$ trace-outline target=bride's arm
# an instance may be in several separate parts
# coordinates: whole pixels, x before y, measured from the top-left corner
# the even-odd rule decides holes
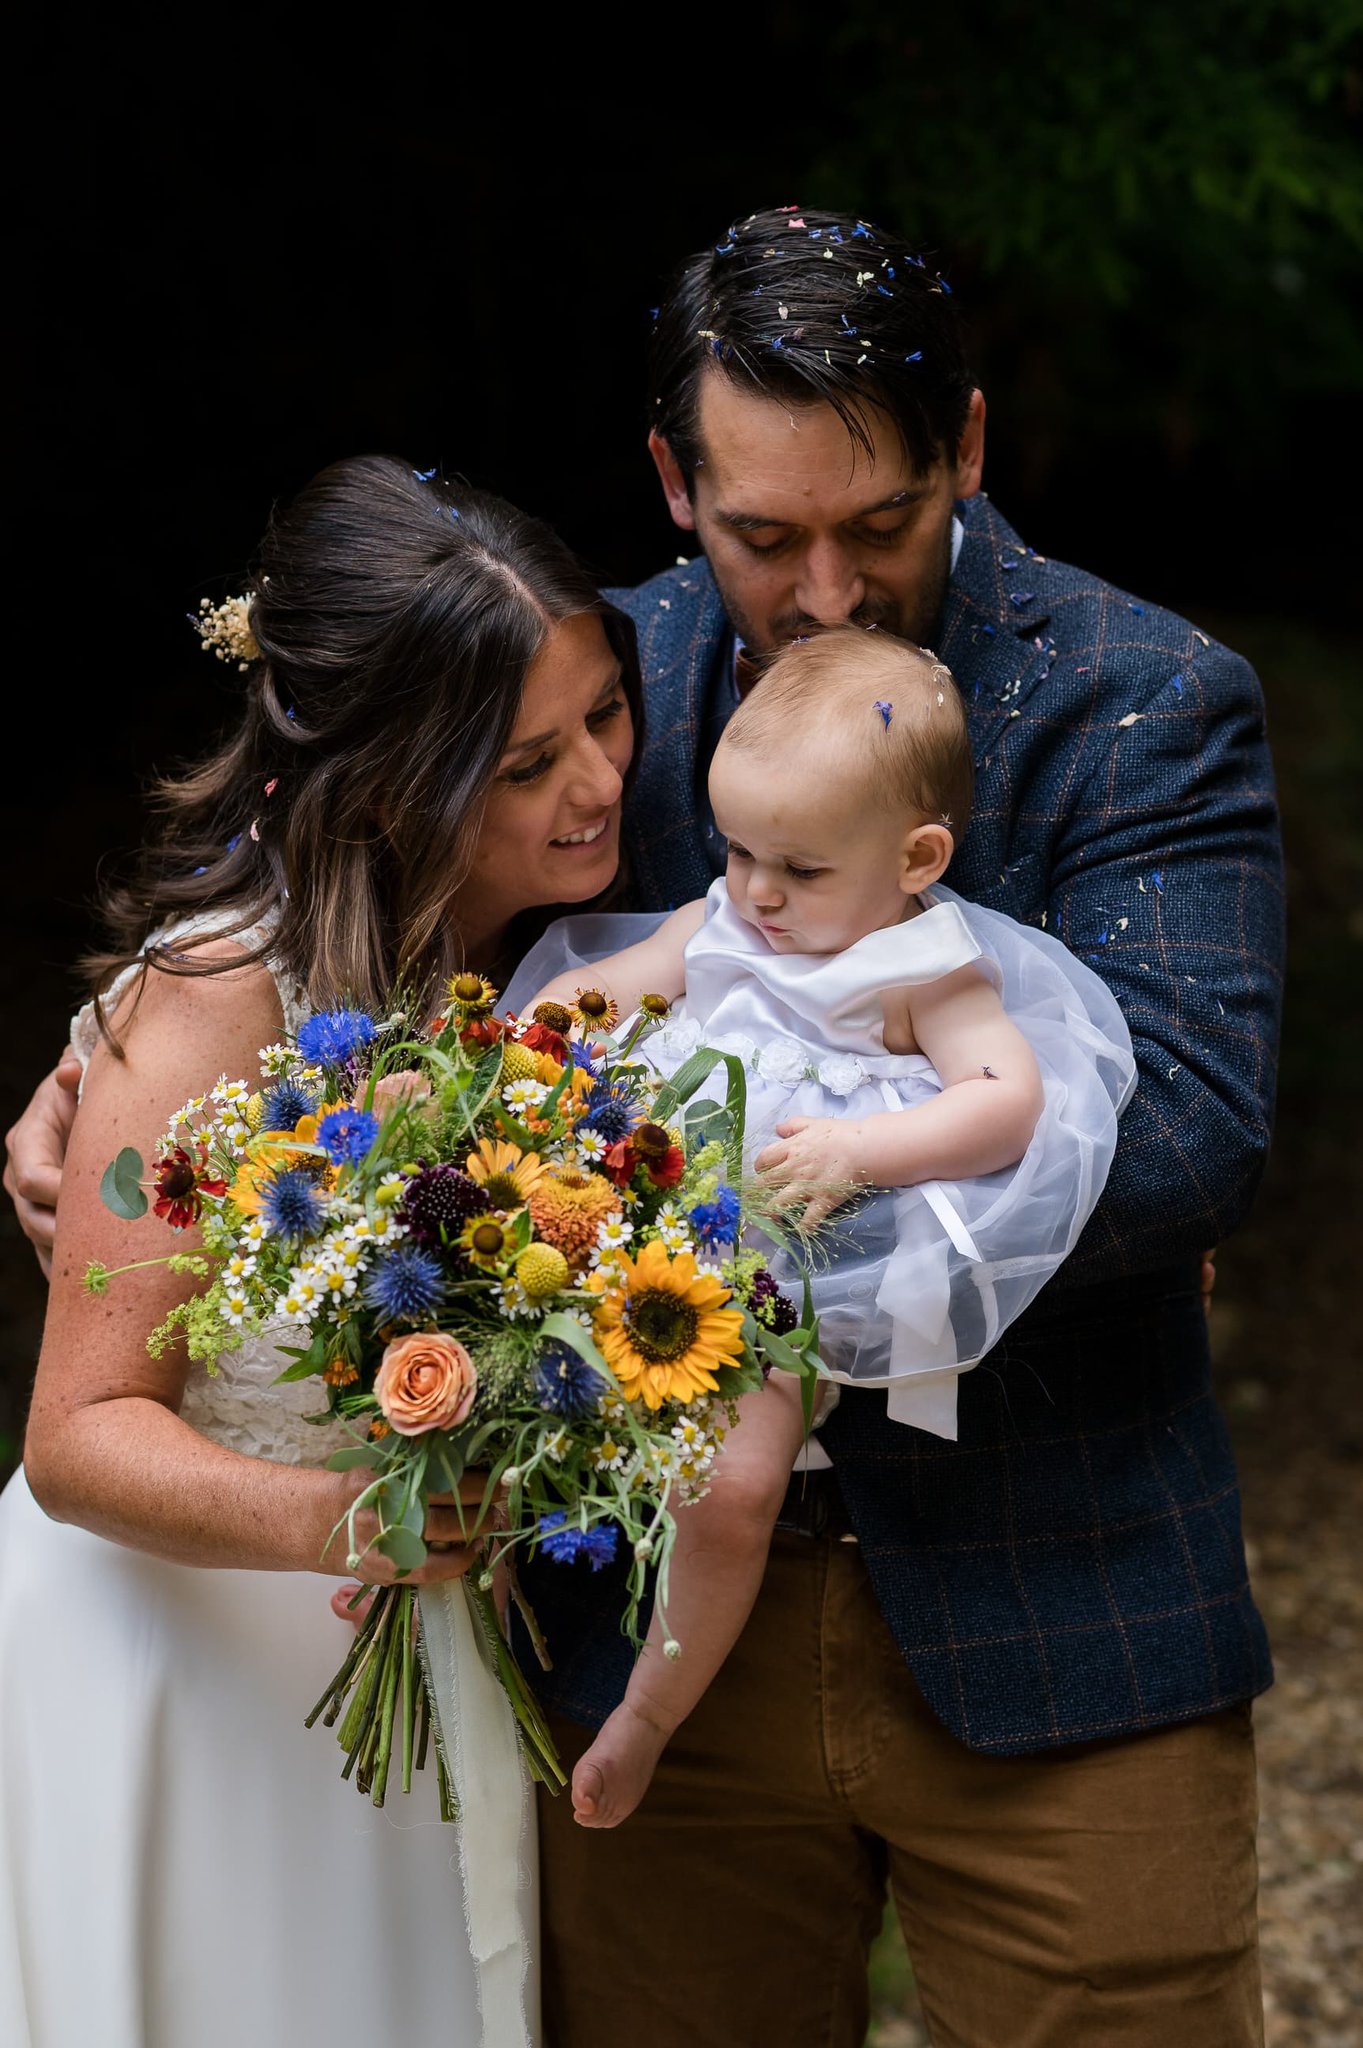
[[[145,1339],[191,1284],[159,1265],[118,1276],[102,1296],[86,1292],[81,1281],[91,1257],[111,1267],[195,1247],[195,1232],[174,1232],[150,1216],[134,1224],[118,1220],[100,1200],[99,1183],[107,1162],[127,1143],[152,1158],[171,1114],[225,1072],[231,1078],[255,1075],[258,1048],[279,1035],[282,1018],[268,971],[254,966],[213,977],[177,977],[151,972],[137,1016],[120,1026],[127,1058],[96,1050],[74,1124],[60,1193],[50,1298],[25,1444],[25,1468],[32,1492],[49,1515],[169,1560],[200,1566],[344,1571],[344,1534],[322,1563],[330,1532],[368,1476],[279,1465],[237,1453],[201,1437],[178,1416],[186,1370],[174,1351],[153,1360]],[[463,1550],[434,1555],[412,1581],[456,1575],[468,1562]],[[460,1534],[453,1509],[432,1509],[428,1535],[454,1543]],[[377,1555],[366,1562],[365,1577],[386,1582],[393,1569]]]
[[[551,1001],[571,1006],[579,990],[589,987],[601,990],[615,1001],[623,1018],[638,1008],[641,995],[654,992],[672,1003],[684,993],[685,982],[683,955],[686,944],[705,919],[705,899],[697,899],[673,911],[647,939],[584,967],[581,971],[555,977],[525,1007],[525,1015],[531,1014],[537,1003]]]

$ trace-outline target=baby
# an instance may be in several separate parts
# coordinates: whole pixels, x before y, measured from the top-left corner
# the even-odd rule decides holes
[[[785,650],[728,722],[713,759],[708,784],[716,825],[728,843],[727,873],[706,898],[673,911],[646,940],[591,964],[590,977],[629,1014],[648,990],[680,1002],[694,1042],[749,1048],[749,1129],[775,1133],[751,1163],[776,1200],[811,1231],[859,1189],[919,1191],[884,1202],[892,1244],[897,1230],[946,1275],[948,1257],[1000,1258],[980,1251],[962,1214],[962,1183],[989,1190],[980,1213],[995,1215],[1005,1174],[1027,1156],[1048,1102],[1036,1053],[1003,1005],[996,945],[979,942],[969,918],[987,919],[987,942],[1004,926],[1022,952],[1062,953],[1055,942],[954,899],[929,899],[969,818],[973,771],[964,711],[951,675],[930,655],[882,633],[843,626]],[[774,1523],[805,1435],[798,1382],[779,1371],[742,1401],[709,1495],[679,1516],[666,1630],[657,1614],[624,1698],[573,1772],[574,1817],[584,1826],[617,1826],[641,1800],[665,1742],[700,1697],[736,1640],[759,1590]],[[925,1263],[901,1246],[906,1283],[860,1308],[866,1284],[844,1290],[842,1332],[881,1328],[875,1385],[951,1380],[949,1424],[904,1407],[899,1418],[954,1435],[955,1371],[923,1373],[945,1355],[974,1360],[998,1335],[997,1291],[986,1283],[981,1299],[991,1305],[973,1349],[942,1350],[941,1324],[951,1338],[945,1277],[938,1312],[923,1318]],[[1107,1158],[1064,1179],[1059,1256],[1071,1245],[1101,1186]],[[1100,1091],[1093,1120],[1113,1124],[1130,1075]],[[572,1001],[582,974],[553,980],[537,1000]],[[1119,1018],[1109,1029],[1114,1059],[1131,1051]],[[884,1336],[898,1307],[921,1327]],[[825,1360],[839,1322],[820,1313]],[[683,1645],[679,1659],[661,1653],[666,1634]]]

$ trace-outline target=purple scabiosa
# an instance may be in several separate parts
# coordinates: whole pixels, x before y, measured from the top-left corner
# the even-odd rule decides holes
[[[304,1117],[315,1115],[318,1105],[316,1097],[306,1088],[297,1082],[286,1080],[277,1084],[264,1097],[260,1126],[263,1130],[292,1132]]]
[[[373,1019],[363,1012],[343,1009],[317,1013],[306,1020],[299,1029],[297,1043],[300,1053],[310,1061],[325,1065],[335,1065],[346,1060],[362,1046],[372,1042],[378,1028]]]
[[[534,1378],[535,1397],[544,1409],[568,1420],[579,1420],[597,1409],[605,1385],[600,1374],[584,1359],[567,1347],[557,1347],[545,1354],[536,1367]]]
[[[486,1213],[493,1204],[488,1190],[453,1164],[426,1165],[407,1182],[397,1214],[417,1241],[432,1248],[454,1243],[467,1222],[475,1215]]]
[[[733,1242],[737,1234],[741,1200],[735,1190],[723,1184],[717,1190],[714,1201],[696,1204],[688,1213],[698,1239],[706,1244],[727,1244]]]
[[[556,1562],[571,1563],[585,1556],[594,1571],[599,1571],[614,1558],[618,1542],[618,1530],[614,1523],[599,1523],[585,1531],[576,1526],[566,1527],[566,1514],[560,1510],[540,1518],[539,1525],[542,1547],[547,1555]]]
[[[799,1314],[787,1295],[783,1292],[766,1266],[761,1266],[752,1279],[748,1297],[748,1304],[755,1318],[778,1335],[785,1335],[799,1325]]]
[[[331,1111],[318,1126],[318,1140],[334,1164],[356,1164],[365,1157],[378,1133],[380,1126],[378,1117],[369,1112],[352,1108]]]
[[[363,1288],[363,1298],[387,1323],[418,1322],[429,1316],[439,1303],[444,1291],[444,1274],[438,1261],[428,1252],[409,1240],[399,1242],[379,1260],[366,1277]]]
[[[312,1175],[306,1169],[294,1168],[275,1174],[261,1194],[261,1215],[270,1233],[284,1240],[299,1241],[319,1232],[325,1220],[325,1207]]]

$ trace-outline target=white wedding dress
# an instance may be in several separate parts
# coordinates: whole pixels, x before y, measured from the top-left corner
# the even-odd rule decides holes
[[[401,2041],[415,2048],[528,2048],[538,2040],[533,1807],[502,1694],[480,1665],[460,1588],[422,1596],[465,1825],[439,1821],[433,1756],[406,1797],[392,1779],[382,1811],[341,1778],[342,1753],[332,1732],[302,1721],[344,1656],[352,1629],[329,1611],[334,1582],[316,1574],[181,1567],[46,1518],[18,1472],[0,1497],[0,2043],[9,2048],[360,2048]],[[285,1360],[269,1343],[224,1355],[217,1378],[192,1368],[181,1414],[197,1431],[237,1451],[285,1463],[323,1464],[339,1438],[302,1418],[320,1406],[317,1382],[272,1385]],[[88,1060],[95,1026],[87,1010],[73,1024],[73,1043]],[[280,987],[290,1030],[306,1012]]]

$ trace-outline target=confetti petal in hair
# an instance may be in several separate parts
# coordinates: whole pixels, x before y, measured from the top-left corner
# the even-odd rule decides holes
[[[272,777],[266,783],[264,789],[264,793],[267,798],[273,794],[278,785],[278,777]]]
[[[424,482],[432,480],[437,475],[437,467],[435,466],[425,471],[414,470],[413,474],[416,480]]]
[[[909,363],[922,361],[922,351],[919,350],[905,356],[904,360]]]
[[[874,700],[873,709],[879,713],[882,719],[884,727],[888,729],[891,723],[892,703],[881,700]]]
[[[235,851],[240,842],[241,834],[237,833],[227,842],[226,851],[229,854]]]

